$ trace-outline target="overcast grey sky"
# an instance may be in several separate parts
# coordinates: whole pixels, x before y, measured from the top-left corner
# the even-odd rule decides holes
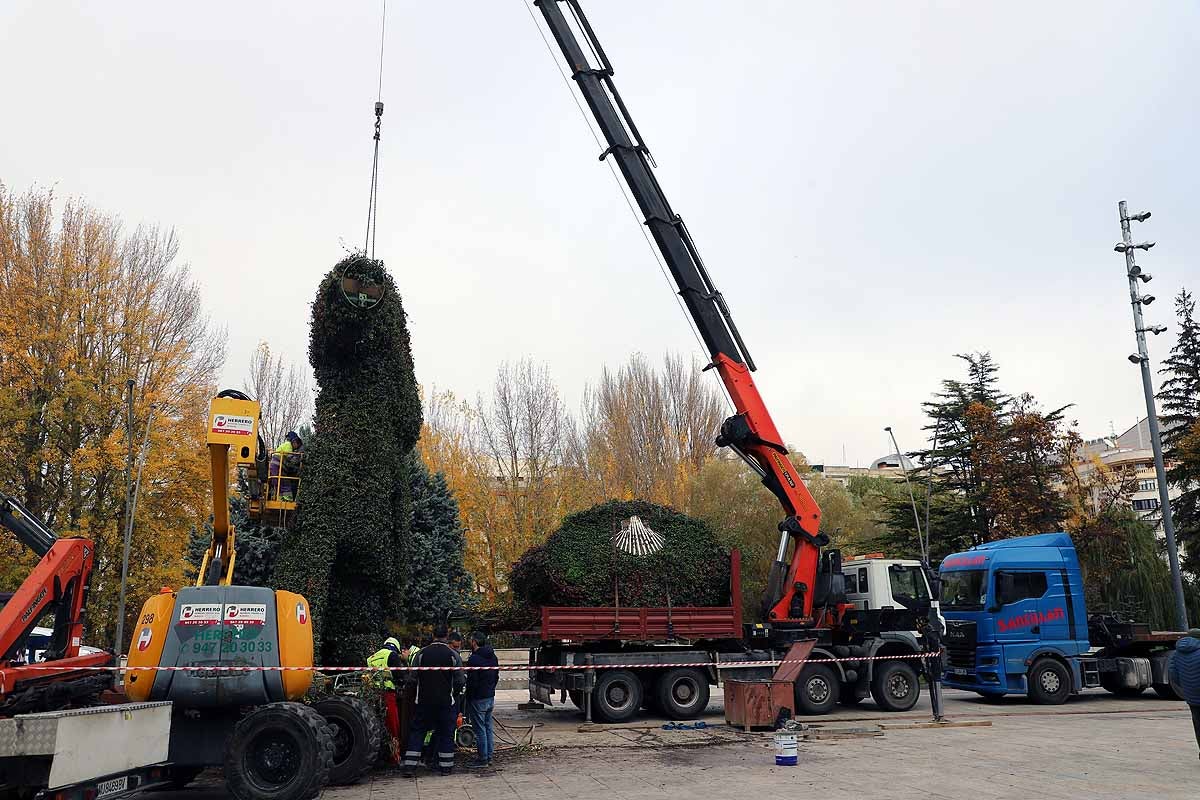
[[[919,447],[920,402],[960,370],[954,352],[990,349],[1009,391],[1030,391],[1049,407],[1070,403],[1086,437],[1130,426],[1142,411],[1122,258],[1110,248],[1118,240],[1117,199],[1155,213],[1135,234],[1160,242],[1141,262],[1154,274],[1152,322],[1171,324],[1170,299],[1182,285],[1200,291],[1198,165],[1200,6],[1193,2],[818,3],[679,0],[589,0],[585,7],[616,69],[616,80],[660,167],[658,178],[691,229],[760,367],[757,378],[785,438],[817,461],[860,463],[887,452],[884,425],[894,425],[903,447]],[[17,191],[44,184],[125,218],[176,227],[216,323],[230,329],[227,384],[239,384],[258,340],[305,362],[309,304],[320,276],[364,235],[381,6],[376,2],[73,2],[6,0],[0,4],[0,70],[5,76],[0,179]],[[521,0],[389,2],[378,252],[403,288],[420,382],[471,396],[487,390],[499,362],[526,356],[547,362],[572,406],[603,364],[616,365],[632,353],[697,352],[693,337]],[[1152,340],[1152,358],[1165,356],[1174,333]]]

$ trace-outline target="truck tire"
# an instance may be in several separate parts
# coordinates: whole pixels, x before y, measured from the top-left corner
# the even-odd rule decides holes
[[[1071,675],[1062,663],[1052,658],[1043,658],[1033,663],[1028,676],[1028,695],[1033,702],[1039,704],[1061,704],[1066,702],[1072,691]]]
[[[701,670],[690,668],[676,668],[668,671],[659,678],[655,687],[656,705],[666,716],[673,720],[693,720],[702,715],[708,704],[710,695],[707,676]]]
[[[256,708],[238,722],[225,745],[224,772],[229,793],[238,800],[309,800],[319,795],[327,782],[333,759],[333,738],[323,717],[313,708],[297,702],[279,702]]]
[[[808,664],[802,670],[795,683],[795,703],[797,713],[808,715],[821,715],[829,713],[838,702],[840,683],[832,669],[824,664]]]
[[[383,724],[374,710],[364,699],[354,696],[336,695],[317,702],[313,707],[332,728],[333,746],[333,762],[329,776],[329,785],[349,785],[361,780],[373,767],[380,751],[384,733]]]
[[[909,663],[902,661],[883,662],[874,672],[871,681],[871,694],[877,705],[883,710],[891,712],[902,712],[910,710],[918,701],[920,694],[920,683],[916,671]]]
[[[594,715],[602,722],[617,723],[631,719],[641,707],[643,691],[640,679],[631,670],[607,670],[600,674],[593,692],[592,702]]]

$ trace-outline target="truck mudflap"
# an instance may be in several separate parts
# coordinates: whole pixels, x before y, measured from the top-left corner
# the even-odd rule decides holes
[[[544,705],[553,705],[551,689],[548,685],[537,682],[534,678],[530,677],[528,687],[531,702],[540,703]]]

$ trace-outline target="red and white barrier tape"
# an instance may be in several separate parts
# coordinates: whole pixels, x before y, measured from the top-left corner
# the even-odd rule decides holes
[[[790,663],[857,663],[886,660],[924,660],[938,655],[930,653],[858,657],[791,659],[753,661],[618,664],[534,665],[388,667],[389,671],[548,671],[620,669],[651,669],[693,667],[716,667],[722,669],[738,669],[760,667],[773,667]],[[57,671],[116,671],[123,672],[146,671],[242,672],[263,671],[373,672],[386,669],[365,666],[284,666],[246,665],[207,665],[199,664],[180,666],[65,666],[38,664],[18,667],[15,669],[52,672]],[[5,673],[0,670],[0,682]]]

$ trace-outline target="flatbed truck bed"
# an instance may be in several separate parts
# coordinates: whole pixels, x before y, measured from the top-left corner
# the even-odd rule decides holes
[[[167,759],[172,706],[170,702],[125,703],[125,704],[19,715],[0,720],[0,798],[16,797],[49,798],[56,800],[113,800],[169,781]]]

